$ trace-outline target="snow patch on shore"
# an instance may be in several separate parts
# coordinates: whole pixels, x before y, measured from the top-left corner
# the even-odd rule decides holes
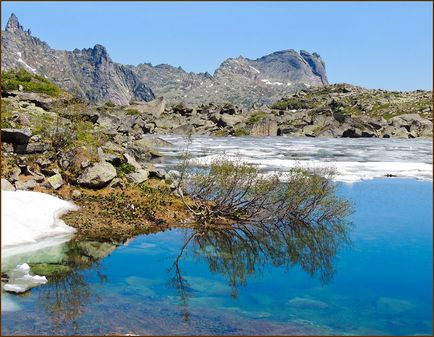
[[[2,253],[6,249],[20,245],[25,245],[34,244],[46,238],[61,236],[75,232],[75,229],[66,225],[60,218],[64,214],[70,211],[77,210],[79,208],[72,203],[47,194],[37,192],[25,191],[1,191],[1,220],[2,224],[1,229],[1,234]]]

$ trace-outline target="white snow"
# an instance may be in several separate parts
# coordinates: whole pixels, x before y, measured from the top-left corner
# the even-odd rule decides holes
[[[19,57],[18,60],[18,62],[22,63],[25,67],[34,73],[36,73],[36,69],[34,68],[33,68],[26,63],[20,58],[22,57]]]
[[[21,52],[17,52],[17,55],[21,58],[22,57],[22,53]]]
[[[291,82],[287,82],[287,86],[291,86],[293,84]]]
[[[30,266],[26,263],[18,265],[14,269],[8,273],[9,279],[8,283],[3,286],[4,290],[9,292],[22,293],[33,287],[43,284],[47,283],[48,281],[45,276],[34,275],[30,275]]]
[[[252,66],[249,66],[251,69],[258,73],[260,73],[260,71]]]
[[[267,79],[264,79],[260,81],[264,82],[267,85],[276,85],[280,86],[284,84],[280,82],[272,82]]]
[[[310,85],[306,83],[303,84],[308,88],[311,86],[312,85]]]
[[[55,236],[63,236],[66,234],[74,233],[75,229],[66,225],[60,218],[66,212],[79,209],[72,203],[47,194],[37,192],[25,191],[1,191],[1,197],[2,201],[1,206],[1,238],[2,250],[21,245],[25,245],[34,244],[43,239]]]

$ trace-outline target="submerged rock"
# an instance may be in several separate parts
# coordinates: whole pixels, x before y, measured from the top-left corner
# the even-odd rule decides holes
[[[306,298],[296,297],[288,301],[288,304],[292,307],[304,309],[323,309],[328,308],[328,304],[322,301]]]
[[[35,264],[31,265],[31,271],[36,274],[42,274],[48,276],[58,276],[66,274],[70,272],[71,272],[71,267],[59,264],[58,264],[39,263],[41,264]]]
[[[45,276],[34,275],[30,274],[30,266],[25,263],[23,264],[17,265],[15,269],[11,270],[8,274],[9,279],[7,284],[3,287],[5,291],[17,293],[23,293],[34,287],[47,283],[48,281]]]

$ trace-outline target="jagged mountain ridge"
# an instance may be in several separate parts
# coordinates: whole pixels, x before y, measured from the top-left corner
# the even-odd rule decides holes
[[[23,68],[45,76],[63,88],[90,102],[111,101],[117,104],[128,104],[131,100],[148,101],[157,96],[164,96],[169,103],[183,102],[191,104],[228,102],[245,106],[270,104],[283,96],[311,86],[321,86],[328,83],[324,63],[318,54],[304,51],[297,52],[291,49],[272,53],[254,60],[243,57],[231,58],[224,61],[213,74],[187,72],[180,67],[163,64],[153,66],[149,63],[144,63],[137,66],[129,65],[125,66],[112,61],[105,47],[100,45],[87,49],[68,51],[53,50],[48,44],[33,36],[20,25],[16,16],[12,14],[2,34],[2,69]]]
[[[245,106],[269,104],[279,99],[284,95],[312,86],[319,86],[328,84],[324,63],[317,53],[311,54],[305,51],[284,50],[270,54],[254,60],[243,57],[227,59],[217,68],[213,75],[206,73],[188,73],[181,68],[168,65],[159,65],[153,66],[148,63],[135,66],[128,66],[145,82],[149,84],[157,96],[164,96],[168,101],[173,103],[181,101],[192,104],[207,103],[213,102],[220,103],[229,102]]]
[[[2,69],[23,68],[29,71],[45,76],[68,91],[87,101],[93,102],[104,101],[111,101],[117,104],[127,104],[132,100],[150,101],[155,98],[151,89],[137,77],[134,72],[122,65],[113,62],[109,56],[104,46],[97,45],[93,48],[70,51],[61,51],[50,48],[48,44],[31,35],[31,31],[24,31],[16,16],[12,14],[2,34],[2,56],[1,61]]]

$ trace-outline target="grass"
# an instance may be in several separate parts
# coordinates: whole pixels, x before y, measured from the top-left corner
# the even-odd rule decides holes
[[[50,96],[60,96],[65,92],[47,79],[39,75],[33,74],[23,69],[19,70],[11,70],[2,72],[2,82],[1,86],[2,90],[18,90],[20,85],[22,86],[24,91],[40,93],[46,94]]]
[[[253,125],[258,122],[267,117],[267,113],[266,113],[262,111],[258,111],[258,112],[253,113],[248,119],[246,122],[247,125]]]

